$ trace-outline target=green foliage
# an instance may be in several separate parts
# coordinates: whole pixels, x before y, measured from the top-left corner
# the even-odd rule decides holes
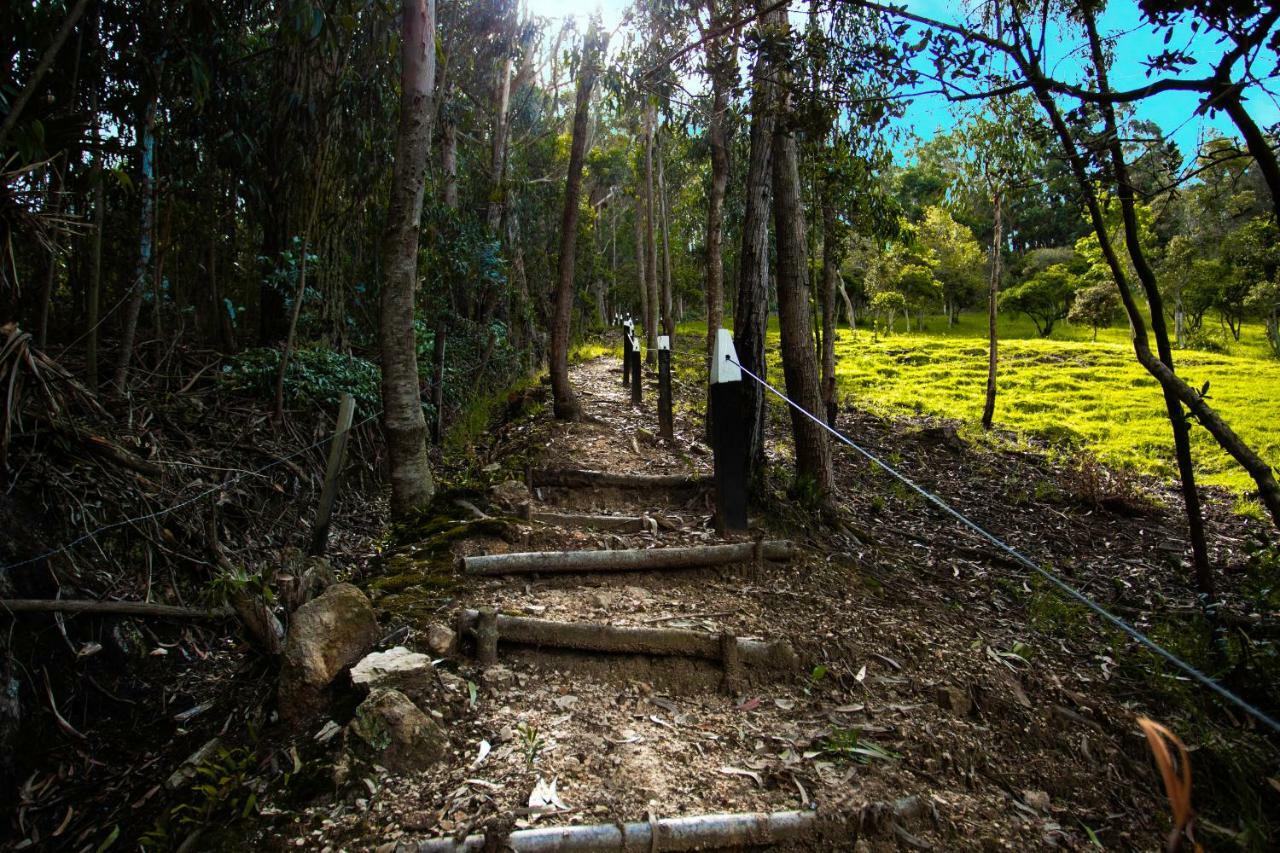
[[[861,730],[854,728],[847,729],[835,727],[823,742],[823,751],[835,757],[864,764],[869,763],[871,759],[886,760],[897,760],[900,756],[874,743],[861,737]]]
[[[356,400],[359,412],[372,413],[380,406],[380,371],[376,364],[359,357],[342,355],[324,348],[302,348],[292,353],[285,376],[285,400],[292,405],[316,405],[328,408],[337,406],[343,393],[350,393]],[[248,393],[266,400],[273,398],[280,351],[273,348],[259,348],[246,351],[232,358],[223,368],[222,380],[230,390]]]
[[[1032,320],[1040,337],[1046,337],[1052,333],[1055,323],[1067,317],[1073,299],[1080,282],[1065,265],[1055,264],[1003,292],[999,300],[1000,307],[1005,310],[1022,313]]]
[[[870,305],[871,310],[884,320],[887,331],[892,332],[893,330],[895,316],[899,313],[904,313],[907,307],[907,300],[901,293],[891,290],[886,290],[875,294],[872,299]]]
[[[536,726],[521,722],[517,727],[517,734],[520,740],[522,750],[527,766],[532,768],[538,759],[545,746],[545,742]]]
[[[255,813],[260,791],[252,778],[255,762],[253,752],[247,749],[219,747],[215,753],[195,770],[195,778],[185,799],[164,813],[153,828],[143,835],[140,842],[144,849],[167,850],[176,847],[194,831],[223,830],[229,825],[234,825]]]
[[[1110,283],[1100,283],[1085,288],[1076,292],[1067,317],[1070,322],[1090,327],[1093,331],[1093,338],[1096,342],[1098,329],[1109,327],[1121,308],[1119,296],[1114,285]]]

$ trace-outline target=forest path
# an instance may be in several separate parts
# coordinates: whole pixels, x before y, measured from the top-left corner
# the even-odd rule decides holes
[[[1030,634],[987,603],[981,587],[961,599],[927,584],[884,595],[891,573],[903,568],[902,553],[884,559],[855,539],[802,537],[802,557],[790,563],[734,564],[713,569],[464,577],[452,606],[457,610],[495,608],[500,614],[575,624],[673,628],[790,643],[798,664],[787,674],[749,671],[743,683],[727,683],[719,661],[689,657],[613,654],[500,643],[497,663],[461,669],[478,686],[473,709],[449,733],[457,751],[447,771],[381,790],[376,818],[379,839],[400,837],[399,849],[417,849],[413,840],[468,833],[503,820],[505,827],[608,823],[711,813],[816,809],[827,816],[867,815],[867,806],[914,797],[931,817],[865,834],[858,849],[920,845],[1030,849],[1087,843],[1083,825],[1129,839],[1157,836],[1159,803],[1133,784],[1141,742],[1121,742],[1093,720],[1093,703],[1066,685],[1077,662],[1038,644],[1034,669],[1003,655]],[[615,357],[578,364],[571,372],[587,418],[577,424],[543,423],[545,443],[533,467],[588,469],[618,474],[710,475],[695,388],[677,408],[675,442],[655,440],[657,393],[648,368],[643,404],[633,408]],[[530,511],[652,518],[644,532],[618,533],[527,521],[513,543],[496,537],[460,542],[462,556],[518,552],[640,549],[717,544],[706,492],[582,487],[533,489]],[[528,814],[529,796],[538,784],[555,781],[562,808],[546,816]],[[752,518],[753,536],[774,538],[790,532],[781,517]],[[794,849],[849,849],[848,843],[810,840]],[[1115,774],[1114,784],[1098,785],[1104,774]]]

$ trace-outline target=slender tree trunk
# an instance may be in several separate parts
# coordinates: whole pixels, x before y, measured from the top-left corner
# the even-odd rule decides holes
[[[664,334],[674,337],[675,331],[675,320],[673,316],[671,255],[670,250],[667,191],[665,180],[664,159],[660,142],[657,147],[659,212],[660,216],[660,228],[663,251],[661,300],[662,314],[662,326]]]
[[[575,110],[561,229],[554,319],[551,328],[551,377],[554,416],[561,420],[578,420],[581,416],[581,407],[568,378],[568,359],[574,291],[575,255],[583,165],[585,158],[591,93],[598,71],[599,33],[594,19],[584,41],[575,102]]]
[[[653,152],[655,135],[656,109],[651,103],[646,103],[644,114],[645,144],[644,155],[645,179],[645,238],[648,310],[645,326],[647,348],[646,364],[657,365],[657,333],[661,302],[658,280],[658,260],[655,227],[654,177]]]
[[[1102,108],[1114,176],[1117,183],[1125,232],[1125,241],[1132,263],[1148,299],[1152,330],[1155,337],[1159,359],[1172,375],[1175,369],[1159,287],[1140,242],[1134,190],[1130,179],[1113,105],[1103,102]],[[1190,442],[1190,426],[1182,405],[1171,388],[1164,387],[1163,391],[1168,415],[1174,436],[1175,454],[1179,470],[1192,550],[1196,586],[1207,613],[1212,620],[1215,612],[1214,581],[1208,555],[1203,518],[1196,482]],[[1106,63],[1092,8],[1083,7],[1082,12],[1089,38],[1093,62],[1100,92],[1106,95],[1109,91]]]
[[[774,86],[766,61],[757,61],[752,80],[750,142],[739,262],[738,291],[734,320],[734,344],[741,364],[764,379],[768,377],[765,350],[769,310],[769,219],[772,194],[772,168],[774,125]],[[747,443],[748,480],[752,481],[764,463],[765,391],[754,381],[744,381],[742,393]],[[761,19],[761,29],[776,27],[785,19],[785,12],[774,10]],[[756,7],[762,12],[768,4],[760,0]]]
[[[457,143],[456,124],[452,118],[447,116],[448,109],[443,119],[441,149],[443,181],[443,202],[450,210],[456,210],[458,206]]]
[[[645,241],[643,202],[638,192],[634,207],[635,245],[635,253],[640,301],[640,318],[643,323],[647,323],[649,316],[648,280],[646,266],[647,251]]]
[[[431,130],[435,61],[435,0],[404,0],[400,119],[383,250],[383,278],[380,305],[380,329],[382,360],[383,425],[387,440],[392,515],[401,518],[425,509],[434,496],[435,486],[426,451],[427,429],[421,403],[414,329],[415,292],[418,274],[419,231]]]
[[[36,342],[38,348],[46,347],[50,307],[58,273],[58,260],[61,229],[55,226],[50,239],[50,247],[45,277],[40,295]],[[62,206],[62,197],[63,179],[61,170],[55,164],[50,181],[48,205],[54,217],[58,216]]]
[[[103,233],[105,221],[105,195],[101,143],[98,120],[96,89],[91,110],[94,117],[94,158],[92,170],[92,180],[94,196],[94,213],[89,282],[87,297],[86,370],[90,390],[96,394],[99,386],[98,348],[100,317],[101,278]]]
[[[321,187],[325,165],[325,158],[322,153],[316,160],[316,171],[312,196],[312,204],[302,238],[298,281],[286,336],[276,371],[273,416],[277,424],[284,421],[284,393],[285,379],[290,359],[294,348],[297,327],[305,300],[307,279],[308,261],[312,234],[319,207]]]
[[[148,271],[152,260],[154,205],[154,131],[158,102],[159,80],[155,79],[150,82],[155,88],[147,103],[143,125],[140,129],[141,145],[141,172],[139,186],[141,209],[138,262],[130,285],[114,380],[118,392],[125,393]]]
[[[827,423],[835,428],[838,412],[834,346],[836,323],[836,295],[842,252],[834,202],[829,197],[829,190],[825,190],[822,206],[823,229],[821,303],[822,327],[822,395]]]
[[[998,189],[993,196],[994,226],[991,248],[991,268],[988,295],[988,310],[989,340],[988,369],[985,400],[982,418],[982,427],[989,431],[992,427],[997,391],[998,347],[998,301],[1003,241],[1002,208],[1002,194]]]
[[[781,91],[773,144],[773,184],[779,321],[784,377],[788,396],[807,411],[815,414],[822,411],[822,395],[809,321],[808,263],[804,212],[802,204],[796,139],[790,124],[791,117],[790,94]],[[824,501],[830,497],[833,485],[830,451],[825,430],[803,414],[789,407],[796,454],[797,480],[809,482]],[[787,73],[776,67],[777,72],[784,89]]]

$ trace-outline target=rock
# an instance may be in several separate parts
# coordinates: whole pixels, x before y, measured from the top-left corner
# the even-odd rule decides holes
[[[277,584],[281,600],[287,611],[291,612],[322,594],[326,590],[338,582],[327,557],[299,557],[286,562],[277,578]]]
[[[432,623],[427,630],[427,645],[432,654],[438,657],[444,657],[453,654],[456,650],[457,637],[454,631],[440,623]]]
[[[377,689],[357,708],[355,716],[348,729],[370,753],[373,761],[393,772],[408,773],[424,769],[441,761],[445,755],[448,740],[439,725],[415,705],[405,694],[393,689]]]
[[[515,677],[514,673],[508,668],[502,665],[492,665],[485,669],[483,673],[483,677],[486,684],[493,686],[506,685],[511,683]]]
[[[397,646],[386,651],[369,653],[351,668],[351,678],[353,685],[371,692],[378,688],[398,688],[403,681],[434,678],[434,668],[429,658],[425,655],[411,651],[403,646]]]
[[[951,685],[945,685],[938,688],[937,699],[939,706],[959,716],[966,716],[972,711],[972,701],[967,692]]]
[[[529,501],[530,496],[527,484],[514,480],[508,480],[495,486],[491,490],[491,495],[495,501],[513,509]]]
[[[592,594],[589,598],[591,605],[597,608],[604,609],[608,609],[611,605],[611,597],[607,594],[602,592],[598,592]]]
[[[1023,791],[1023,798],[1025,803],[1032,808],[1042,812],[1048,812],[1050,804],[1050,798],[1046,791],[1029,789]]]
[[[953,425],[940,425],[923,427],[907,434],[907,438],[912,439],[921,444],[956,452],[962,452],[967,449],[967,444],[959,435]]]
[[[351,584],[343,583],[331,587],[318,597],[298,608],[293,615],[286,639],[278,702],[280,717],[286,722],[296,725],[325,710],[331,686],[340,673],[360,660],[378,641],[379,631],[372,607],[365,594]]]

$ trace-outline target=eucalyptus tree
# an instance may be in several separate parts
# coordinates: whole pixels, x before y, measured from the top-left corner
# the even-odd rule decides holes
[[[560,420],[576,420],[581,417],[581,408],[568,377],[568,355],[574,294],[574,273],[583,166],[586,154],[589,115],[592,92],[599,70],[600,56],[605,46],[598,19],[593,18],[582,43],[578,72],[571,140],[561,227],[554,315],[551,330],[551,347],[550,366],[554,415]]]
[[[419,233],[433,118],[431,110],[435,71],[435,0],[403,0],[401,54],[401,102],[394,168],[384,242],[384,276],[381,289],[380,332],[382,358],[382,420],[387,443],[392,515],[402,518],[424,509],[434,497],[435,485],[426,451],[427,428],[420,397],[414,325],[415,294],[418,278]]]

